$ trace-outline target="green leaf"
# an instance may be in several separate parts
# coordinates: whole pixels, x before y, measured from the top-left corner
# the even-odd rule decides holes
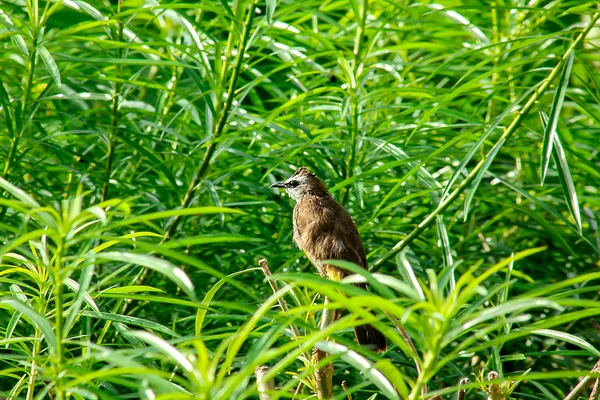
[[[102,294],[129,294],[143,292],[155,292],[164,293],[164,290],[149,286],[140,286],[132,285],[134,286],[129,286],[115,287],[107,289],[102,291]]]
[[[9,182],[4,179],[5,178],[0,177],[0,187],[8,192],[22,202],[28,206],[36,208],[40,207],[39,203],[37,203],[34,199],[21,189]]]
[[[11,110],[12,108],[10,98],[2,80],[2,78],[0,75],[0,104],[2,107],[5,117],[6,121],[5,122],[9,137],[14,139],[13,119]]]
[[[423,290],[409,261],[407,257],[407,251],[409,250],[405,250],[396,255],[396,262],[398,270],[402,276],[405,282],[409,284],[419,296],[420,300],[426,300],[425,295]]]
[[[182,269],[165,260],[148,255],[128,252],[102,252],[90,257],[100,260],[106,260],[138,265],[152,269],[164,275],[170,279],[175,283],[194,301],[195,297],[194,286],[189,278]]]
[[[54,59],[48,50],[42,45],[38,45],[37,50],[48,70],[57,87],[61,88],[61,76],[60,71]]]
[[[85,301],[96,314],[100,313],[99,309],[92,298],[89,294],[88,291],[94,272],[94,264],[89,262],[81,271],[79,283],[69,278],[65,280],[65,285],[75,292],[76,294],[75,300],[68,310],[68,316],[66,321],[64,324],[64,336],[67,337],[76,319],[79,315],[83,301]]]
[[[538,329],[531,332],[535,334],[552,338],[572,344],[590,352],[593,356],[600,357],[600,351],[594,346],[580,337],[567,333],[554,330],[546,329]]]
[[[520,299],[509,301],[503,304],[493,307],[481,310],[481,312],[476,316],[464,322],[462,326],[462,330],[470,330],[483,322],[512,313],[521,313],[532,308],[550,308],[560,311],[564,309],[555,302],[547,299],[525,298],[527,299]]]
[[[266,4],[267,18],[269,25],[272,24],[273,20],[273,16],[275,12],[277,4],[277,0],[266,0]]]
[[[515,108],[537,88],[537,84],[527,90],[515,101],[507,107],[504,110],[485,131],[462,159],[459,164],[454,170],[448,182],[445,187],[441,197],[442,200],[446,198],[452,188],[452,186],[456,181],[464,169],[491,134],[499,128],[499,124],[503,121],[505,117],[514,112]]]
[[[164,219],[179,216],[199,215],[210,214],[228,213],[237,214],[246,214],[243,211],[231,208],[223,207],[213,207],[209,206],[207,207],[194,207],[182,209],[178,209],[163,211],[136,216],[132,216],[124,220],[113,223],[112,227],[127,226],[141,222],[147,222],[159,219]]]
[[[372,288],[374,290],[381,295],[387,298],[395,298],[394,293],[388,288],[377,281],[369,271],[351,262],[346,261],[342,260],[323,260],[323,264],[332,265],[338,267],[355,274],[362,276]]]
[[[204,235],[200,236],[195,236],[169,241],[161,245],[163,248],[171,249],[206,244],[231,243],[258,242],[263,241],[263,239],[234,235]]]
[[[569,165],[567,161],[565,152],[562,145],[559,132],[555,128],[555,133],[553,137],[552,155],[558,168],[558,175],[568,208],[572,215],[579,233],[582,234],[581,217],[577,193],[575,187],[570,171]],[[546,129],[548,121],[547,115],[540,110],[540,116],[542,120],[542,126]]]
[[[368,359],[343,345],[331,342],[322,342],[317,342],[316,347],[330,354],[339,355],[341,359],[355,368],[367,379],[377,386],[386,397],[390,399],[401,399],[389,379],[380,371],[373,366]],[[399,374],[394,374],[397,379]]]
[[[237,22],[238,21],[230,7],[227,1],[228,0],[220,0],[221,5],[223,6],[228,16]]]
[[[453,260],[451,248],[450,246],[448,233],[445,225],[443,221],[443,217],[439,214],[436,218],[436,224],[438,235],[439,240],[439,244],[442,250],[443,260],[444,269],[448,269],[452,268],[453,264]],[[454,290],[455,283],[454,272],[451,270],[449,284],[450,282],[450,290]]]
[[[147,343],[161,351],[183,369],[185,372],[193,377],[197,377],[200,382],[202,381],[198,372],[190,360],[180,351],[175,347],[161,338],[149,332],[141,331],[134,331],[127,334]]]
[[[195,325],[195,333],[197,337],[201,334],[202,328],[204,321],[205,316],[211,301],[220,288],[226,283],[227,283],[229,279],[242,274],[252,271],[260,270],[260,268],[252,268],[240,271],[228,275],[225,278],[221,279],[211,287],[204,297],[201,303],[203,307],[199,307],[196,314]]]
[[[0,298],[0,304],[12,308],[21,313],[34,325],[42,332],[49,347],[51,354],[56,354],[56,350],[58,345],[58,341],[51,324],[45,317],[40,314],[30,306],[14,298],[2,297],[4,298]]]
[[[468,190],[464,205],[463,213],[464,215],[464,221],[467,221],[468,216],[471,203],[480,184],[483,177],[492,163],[496,156],[503,146],[505,142],[505,139],[500,139],[494,146],[487,155],[483,163],[482,167],[474,179],[470,189]]]
[[[541,159],[541,185],[543,185],[546,176],[552,150],[553,144],[555,141],[557,127],[565,96],[571,75],[572,68],[574,60],[574,51],[570,53],[561,73],[557,86],[556,94],[555,95],[549,117],[549,121],[545,129],[542,148]]]
[[[156,322],[141,318],[125,315],[111,313],[82,310],[79,315],[97,319],[101,319],[121,323],[127,326],[134,326],[147,329],[169,335],[176,338],[181,337],[176,332]]]

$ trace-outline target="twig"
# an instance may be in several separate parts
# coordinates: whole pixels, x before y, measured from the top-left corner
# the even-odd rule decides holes
[[[317,397],[320,399],[330,399],[333,395],[332,381],[333,375],[333,366],[329,361],[322,367],[319,366],[328,355],[327,353],[315,347],[313,350],[313,364],[316,368],[314,375],[317,389]],[[337,310],[327,308],[330,301],[327,296],[324,299],[324,309],[321,317],[320,330],[326,330],[331,324],[335,322]]]
[[[333,365],[327,360],[325,365],[321,367],[318,366],[327,358],[328,354],[316,347],[313,350],[313,362],[316,368],[314,374],[316,385],[318,399],[331,399],[333,396],[332,380],[333,376]]]
[[[414,354],[411,355],[415,363],[416,368],[419,375],[423,374],[417,350],[409,335],[399,322],[396,317],[384,311],[384,312],[392,322]],[[426,384],[424,384],[421,393],[424,397],[427,392],[428,390]]]
[[[592,369],[590,375],[585,376],[573,390],[566,396],[564,400],[574,400],[578,399],[585,389],[592,385],[593,383],[592,379],[595,378],[591,375],[594,374],[596,377],[600,370],[600,361],[598,361]]]
[[[594,328],[595,329],[600,333],[600,324],[597,324],[599,323],[594,320],[596,319],[591,318],[590,321],[589,321]]]
[[[590,395],[589,400],[597,400],[600,394],[600,380],[598,377],[595,381],[592,391]]]
[[[275,388],[275,383],[273,379],[264,381],[264,375],[269,371],[269,367],[264,366],[260,366],[255,369],[255,375],[257,380],[257,384],[259,395],[260,400],[270,400],[272,396],[268,393],[276,390],[276,386]]]
[[[271,278],[272,274],[269,268],[267,260],[263,258],[258,261],[258,263],[267,279],[268,282],[274,293],[276,293],[280,290],[276,281]],[[287,303],[283,297],[280,297],[278,300],[279,305],[283,312],[288,318],[290,314],[288,309]],[[297,339],[301,336],[299,331],[295,325],[290,323],[290,329],[295,339]],[[308,362],[310,359],[310,355],[306,351],[302,353]]]
[[[294,399],[300,394],[303,387],[304,387],[304,383],[300,380],[294,392],[293,399]]]

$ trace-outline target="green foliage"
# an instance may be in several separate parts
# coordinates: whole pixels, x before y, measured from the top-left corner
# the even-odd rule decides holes
[[[299,383],[303,384],[296,399],[315,395],[313,347],[327,351],[333,364],[335,398],[452,398],[460,387],[476,399],[493,387],[515,398],[563,398],[600,358],[595,318],[600,311],[598,259],[600,94],[597,3],[590,1],[365,1],[203,1],[199,2],[7,0],[0,6],[0,189],[0,346],[0,397],[14,399],[242,399],[259,397],[254,368],[266,365],[278,388],[270,398],[291,398]],[[372,268],[369,273],[348,263],[332,261],[357,274],[340,283],[321,279],[292,243],[291,200],[268,188],[302,164],[312,168],[356,219]],[[352,339],[353,326],[372,323],[388,337],[389,351],[378,355],[357,346]],[[329,307],[349,310],[324,330],[318,329],[324,295]],[[268,282],[256,262],[266,257],[273,273]],[[369,282],[369,292],[347,283]]]

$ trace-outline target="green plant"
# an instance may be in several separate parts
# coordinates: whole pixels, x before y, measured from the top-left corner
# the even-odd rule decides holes
[[[254,369],[268,365],[263,378],[279,387],[270,398],[311,397],[316,389],[313,348],[328,352],[333,368],[334,398],[451,398],[464,377],[472,382],[459,387],[469,399],[497,387],[505,397],[564,399],[584,374],[593,383],[597,352],[598,273],[598,134],[600,125],[597,35],[598,6],[596,1],[336,1],[204,1],[200,2],[3,0],[0,10],[0,119],[1,193],[0,344],[4,347],[0,372],[0,398],[187,398],[228,399],[259,398]],[[349,280],[368,280],[371,292],[318,278],[292,243],[291,203],[267,187],[299,165],[311,167],[356,219],[373,269]],[[374,322],[394,345],[382,356],[360,350],[350,338],[353,325]],[[351,309],[325,330],[317,329],[325,295],[332,301],[326,307]],[[274,275],[267,279],[256,263],[266,257]]]

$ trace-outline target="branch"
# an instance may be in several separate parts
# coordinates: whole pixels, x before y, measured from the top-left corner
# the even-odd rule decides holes
[[[600,360],[595,365],[590,372],[590,375],[585,376],[573,390],[566,396],[564,400],[575,400],[579,398],[581,394],[585,391],[586,388],[593,384],[594,377],[597,377],[600,372]]]
[[[600,17],[600,11],[597,11],[593,16],[586,27],[571,44],[558,63],[553,69],[549,75],[540,85],[516,116],[496,143],[458,187],[439,204],[437,208],[430,213],[427,217],[402,240],[395,245],[375,262],[372,269],[377,268],[383,263],[391,258],[397,253],[405,248],[417,238],[429,225],[435,221],[436,216],[445,211],[475,179],[486,164],[487,159],[492,156],[492,152],[498,152],[497,146],[501,146],[511,138],[521,123],[529,113],[562,70],[564,65],[574,50],[583,40],[594,26]]]
[[[257,380],[257,384],[259,395],[260,400],[270,400],[272,396],[268,393],[276,390],[275,384],[273,379],[266,381],[264,379],[264,375],[269,371],[269,367],[264,366],[260,366],[255,369],[255,375]]]
[[[321,367],[319,365],[328,357],[327,353],[315,347],[313,350],[313,364],[316,368],[314,375],[316,383],[317,393],[318,399],[329,399],[333,397],[333,386],[332,382],[333,374],[333,365],[327,360],[325,365]],[[324,300],[324,308],[320,324],[320,330],[326,330],[331,324],[335,322],[337,311],[338,310],[326,308],[330,302],[327,296]]]
[[[273,292],[276,293],[280,290],[276,281],[271,278],[272,274],[268,265],[268,261],[262,257],[258,262]],[[283,312],[288,318],[290,314],[288,309],[287,303],[283,297],[279,297],[278,300],[279,305]],[[294,324],[290,323],[290,329],[295,339],[299,339],[301,336],[299,331]],[[304,357],[306,358],[307,362],[311,359],[307,352],[303,352]]]
[[[333,368],[332,363],[326,360],[324,366],[320,367],[318,366],[328,357],[327,353],[315,347],[313,350],[313,362],[316,368],[314,374],[318,399],[331,399],[333,396],[332,380],[333,376]]]
[[[421,363],[418,354],[417,350],[409,335],[399,322],[396,317],[384,311],[384,313],[388,316],[407,344],[412,351],[413,352],[412,357],[415,363],[416,368],[419,376],[422,372]],[[424,397],[427,392],[427,386],[425,383],[422,388],[421,393]]]
[[[244,23],[242,37],[238,47],[236,63],[230,80],[225,104],[220,114],[216,129],[210,141],[201,164],[194,176],[182,201],[181,208],[187,208],[191,202],[199,186],[200,181],[202,180],[208,171],[211,160],[213,155],[216,150],[219,137],[221,136],[225,129],[229,115],[229,112],[233,103],[237,86],[237,82],[242,70],[243,62],[246,52],[256,8],[258,0],[254,0],[251,5]],[[181,219],[181,215],[176,215],[170,222],[166,229],[162,242],[167,241],[174,232]]]

